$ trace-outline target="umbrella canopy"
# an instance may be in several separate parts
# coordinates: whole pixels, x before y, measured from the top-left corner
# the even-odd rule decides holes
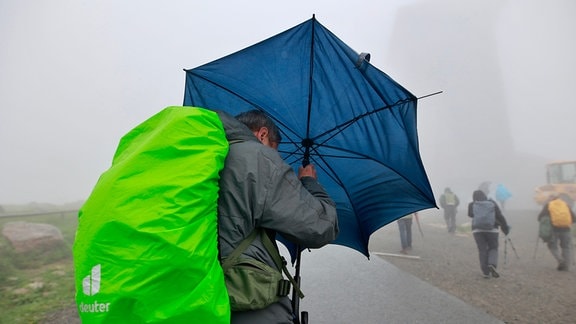
[[[262,110],[275,120],[284,137],[278,148],[285,161],[295,167],[310,162],[316,166],[319,180],[336,203],[340,229],[339,237],[332,243],[352,248],[369,257],[368,244],[370,235],[383,226],[403,216],[419,210],[436,207],[435,200],[419,154],[416,120],[416,108],[417,98],[384,73],[369,63],[369,54],[358,54],[312,17],[308,20],[275,36],[220,59],[186,71],[186,79],[184,105],[224,110],[234,115],[250,109]]]
[[[484,181],[478,186],[478,190],[484,191],[483,192],[487,195],[485,196],[489,196],[490,191],[490,187],[492,183],[491,181]]]

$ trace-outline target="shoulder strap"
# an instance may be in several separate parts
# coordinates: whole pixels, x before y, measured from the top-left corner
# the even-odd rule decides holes
[[[263,243],[266,248],[274,260],[277,267],[282,269],[282,270],[290,282],[297,290],[300,298],[305,298],[298,284],[294,279],[289,272],[286,267],[287,263],[285,259],[281,257],[277,248],[272,242],[270,238],[267,234],[266,231],[261,229],[261,233]]]
[[[222,266],[224,270],[227,270],[234,262],[240,255],[243,251],[244,252],[251,243],[256,237],[258,234],[258,232],[255,228],[249,236],[248,236],[234,249],[232,253],[223,259]]]

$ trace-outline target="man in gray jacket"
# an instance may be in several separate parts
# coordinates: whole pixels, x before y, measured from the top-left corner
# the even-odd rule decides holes
[[[283,161],[277,151],[280,136],[279,131],[273,121],[260,111],[252,110],[234,117],[222,112],[217,112],[223,123],[230,146],[224,168],[221,173],[218,208],[219,220],[219,241],[221,257],[226,257],[256,228],[264,228],[272,239],[277,232],[295,244],[307,248],[319,248],[333,241],[339,233],[335,205],[324,189],[318,182],[313,165],[301,166],[297,176],[289,165]],[[293,314],[290,300],[287,296],[263,309],[232,313],[232,323],[293,323]],[[256,238],[244,252],[243,256],[252,258],[277,268],[272,258],[264,246],[260,237]]]

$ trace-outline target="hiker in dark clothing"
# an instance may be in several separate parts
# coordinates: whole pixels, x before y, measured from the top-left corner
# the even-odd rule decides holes
[[[508,235],[510,229],[501,211],[495,202],[487,199],[486,194],[480,190],[476,190],[473,194],[473,200],[468,207],[468,216],[473,218],[472,225],[472,232],[478,248],[480,266],[485,279],[491,277],[498,278],[500,274],[496,271],[498,260],[498,242],[499,228],[501,228],[504,234]],[[489,220],[487,226],[482,226],[482,220]]]

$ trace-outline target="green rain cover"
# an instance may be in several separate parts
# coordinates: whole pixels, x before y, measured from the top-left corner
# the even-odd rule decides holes
[[[91,194],[79,212],[79,222],[73,249],[78,312],[83,323],[230,323],[230,307],[222,270],[218,258],[217,231],[217,205],[219,172],[223,167],[228,150],[228,145],[222,124],[216,113],[202,108],[184,107],[167,107],[129,132],[121,139],[110,168],[101,175]]]

